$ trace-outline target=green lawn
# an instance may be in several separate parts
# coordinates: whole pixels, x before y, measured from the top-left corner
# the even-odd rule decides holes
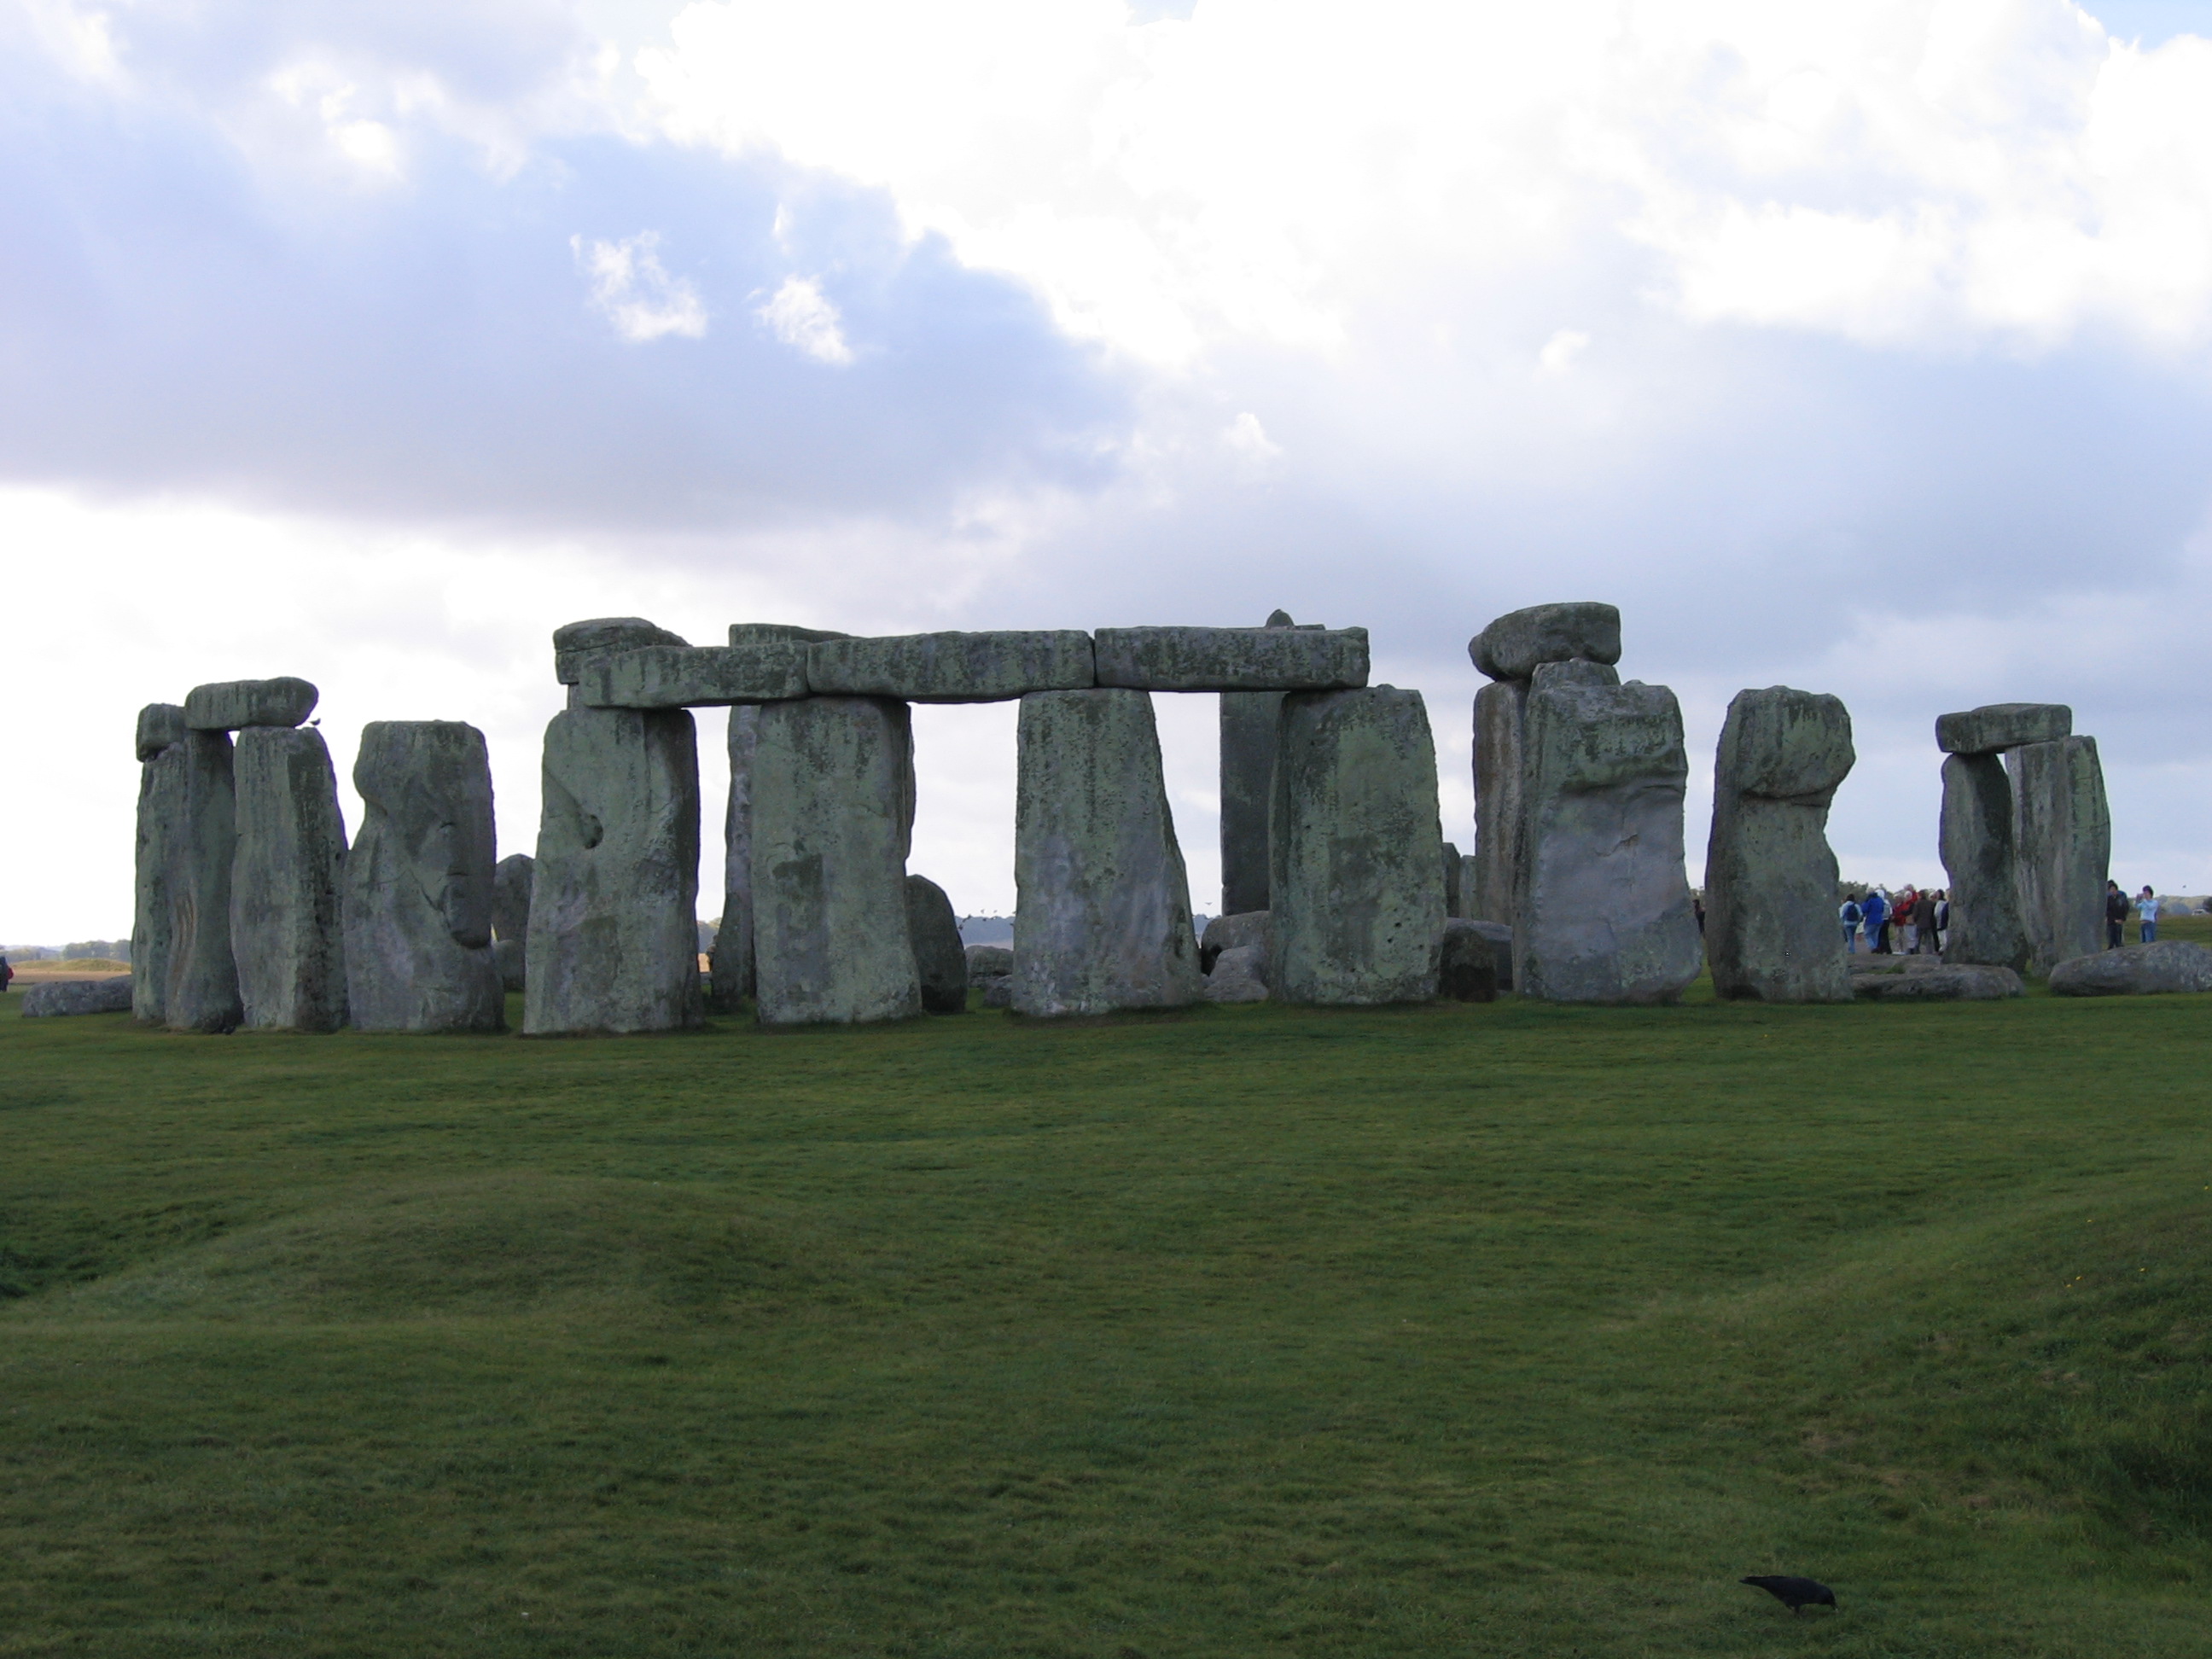
[[[100,1017],[0,1024],[0,1655],[902,1656],[1945,1655],[2200,1655],[2212,1641],[2212,997],[1796,1009],[1715,1005],[1702,994],[1676,1010],[1457,1006],[1360,1013],[1243,1007],[1042,1028],[985,1012],[893,1029],[604,1041],[166,1036]],[[1735,1579],[1761,1571],[1820,1576],[1842,1605],[1796,1618]]]

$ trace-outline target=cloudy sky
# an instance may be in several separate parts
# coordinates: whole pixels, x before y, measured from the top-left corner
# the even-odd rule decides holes
[[[1497,613],[1545,599],[1607,598],[1625,612],[1625,673],[1676,688],[1700,757],[1737,689],[1783,682],[1845,697],[1861,755],[1832,826],[1847,875],[1936,878],[1935,714],[1986,701],[2063,700],[2103,746],[2122,881],[2212,892],[2212,724],[2199,691],[2212,592],[2212,4],[2040,0],[1308,4],[1297,0],[708,0],[0,1],[0,563],[11,710],[0,735],[0,939],[53,943],[129,930],[135,709],[207,680],[293,672],[315,679],[342,771],[369,719],[467,719],[490,738],[504,852],[535,840],[538,733],[559,702],[546,635],[567,619],[640,613],[704,643],[740,619],[868,630],[1261,621],[1270,610],[1372,629],[1379,678],[1424,690],[1437,737],[1447,834],[1469,841],[1468,637]],[[1012,709],[921,710],[922,809],[915,862],[971,912],[1012,907]],[[1212,698],[1158,699],[1197,905],[1217,901]],[[1693,777],[1688,836],[1700,867],[1710,778]]]

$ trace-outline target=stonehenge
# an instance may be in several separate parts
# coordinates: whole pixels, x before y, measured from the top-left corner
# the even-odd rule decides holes
[[[240,731],[234,743],[235,854],[231,883],[229,928],[245,1028],[321,1033],[337,1030],[347,1022],[347,992],[339,920],[339,890],[347,849],[332,764],[320,732],[308,728],[257,725]],[[304,705],[312,708],[313,687]]]
[[[168,915],[167,970],[162,995],[163,1021],[170,1029],[217,1034],[234,1030],[245,1017],[230,938],[232,875],[236,848],[232,741],[227,731],[187,729],[174,749],[180,757],[175,802],[176,818],[167,837],[167,866],[163,880]]]
[[[155,704],[142,709],[137,720],[136,750],[142,769],[136,822],[132,957],[133,1013],[139,1021],[157,1024],[166,1023],[167,980],[173,951],[173,926],[168,892],[184,821],[185,732],[182,705]]]
[[[491,781],[484,738],[472,725],[447,721],[388,721],[366,725],[352,776],[365,807],[362,823],[344,864],[342,906],[343,946],[351,1024],[360,1031],[495,1032],[504,1028],[504,995],[491,947],[495,849]]]
[[[1274,759],[1283,692],[1279,690],[1240,691],[1232,690],[1219,694],[1219,847],[1222,878],[1221,908],[1224,915],[1266,910],[1268,901],[1268,820],[1272,806]],[[1285,611],[1273,611],[1265,625],[1267,629],[1316,629],[1317,624],[1296,624]]]
[[[1838,866],[1825,834],[1829,804],[1855,761],[1849,714],[1838,698],[1778,686],[1741,692],[1729,705],[1716,759],[1713,815],[1707,853],[1705,946],[1717,995],[1773,1002],[1843,1002],[1852,994],[1835,923]]]
[[[906,898],[909,933],[913,944],[922,1008],[927,1013],[948,1014],[966,1012],[969,973],[969,963],[951,902],[942,888],[918,873],[906,877]]]
[[[2014,856],[2021,917],[2033,971],[2045,975],[2060,962],[2100,951],[2103,944],[2103,896],[2110,858],[2110,817],[2097,747],[2093,737],[2068,736],[2010,748],[2004,757],[2013,789]]]

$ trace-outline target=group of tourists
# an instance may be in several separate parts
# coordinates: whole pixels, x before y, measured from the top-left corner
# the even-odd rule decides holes
[[[2137,920],[2141,943],[2154,943],[2157,937],[2157,921],[2160,907],[2152,887],[2147,884],[2132,901],[2115,883],[2108,878],[2105,897],[2107,949],[2117,949],[2124,945],[2125,927],[2131,911]]]
[[[1870,954],[1939,954],[1949,921],[1948,895],[1942,890],[1919,890],[1910,884],[1894,896],[1877,885],[1863,895],[1847,893],[1838,912],[1846,951],[1856,954],[1862,936]]]

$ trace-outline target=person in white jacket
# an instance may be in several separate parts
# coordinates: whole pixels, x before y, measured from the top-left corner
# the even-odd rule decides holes
[[[2142,889],[2136,905],[2139,924],[2141,942],[2147,944],[2156,940],[2159,903],[2151,886],[2146,884]]]

